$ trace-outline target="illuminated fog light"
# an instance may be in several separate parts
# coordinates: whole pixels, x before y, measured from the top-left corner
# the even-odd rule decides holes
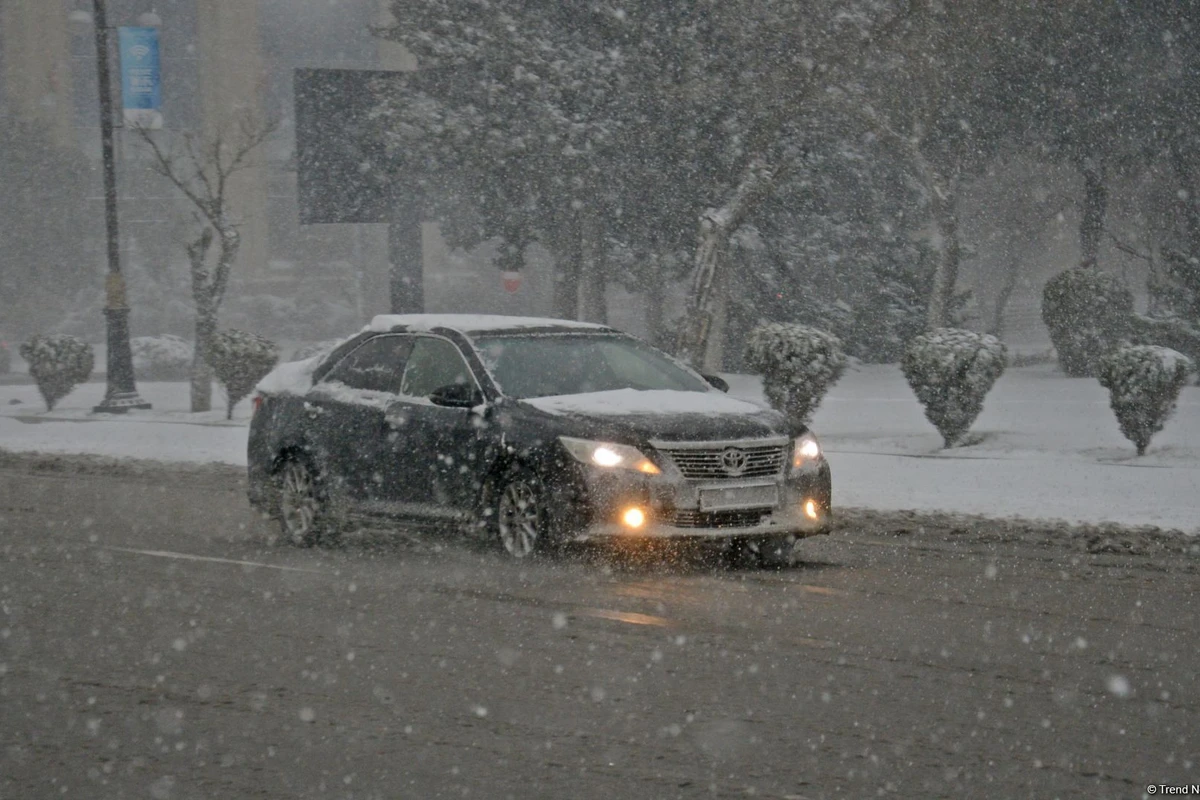
[[[646,518],[645,512],[641,509],[636,507],[632,507],[625,510],[622,516],[622,521],[627,527],[636,529],[644,525]]]
[[[819,512],[815,501],[810,499],[805,502],[804,507],[804,513],[809,519],[816,520],[819,516]]]
[[[602,446],[596,448],[592,454],[592,460],[598,465],[606,467],[614,467],[621,463],[623,459],[621,455],[607,447]]]

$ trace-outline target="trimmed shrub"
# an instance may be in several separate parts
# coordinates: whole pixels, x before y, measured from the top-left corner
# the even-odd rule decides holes
[[[29,372],[35,381],[49,411],[56,403],[71,392],[77,385],[86,381],[91,374],[94,364],[94,355],[91,346],[79,338],[64,334],[36,335],[20,346],[20,353],[29,365]]]
[[[1153,318],[1133,313],[1130,318],[1131,330],[1129,343],[1139,345],[1155,345],[1177,351],[1189,359],[1193,365],[1200,365],[1200,327],[1183,319],[1173,318]]]
[[[1173,412],[1181,389],[1187,382],[1194,363],[1185,356],[1170,348],[1148,345],[1122,346],[1101,361],[1099,378],[1101,385],[1109,390],[1111,407],[1115,413],[1122,434],[1135,445],[1139,456],[1144,454],[1154,434],[1161,430]]]
[[[234,406],[251,392],[257,383],[273,369],[279,360],[278,346],[270,340],[256,334],[233,329],[216,332],[213,336],[207,358],[217,379],[223,386],[227,397],[227,419],[231,419]]]
[[[1059,364],[1067,375],[1075,377],[1090,377],[1098,374],[1100,360],[1118,346],[1127,335],[1133,308],[1133,298],[1130,289],[1116,277],[1093,269],[1073,268],[1056,275],[1047,282],[1043,292],[1042,317],[1058,354]]]
[[[184,380],[189,377],[193,358],[192,344],[177,336],[165,334],[158,336],[135,337],[130,340],[135,378],[139,380]]]
[[[770,405],[794,420],[807,424],[829,388],[841,377],[846,365],[846,358],[839,339],[833,335],[808,326],[788,323],[765,323],[753,329],[747,337],[745,359],[748,366],[763,375],[764,391]]]
[[[924,407],[926,417],[942,435],[946,447],[952,447],[967,432],[981,411],[986,395],[1007,365],[1007,347],[994,336],[956,328],[938,328],[914,338],[906,348],[902,363],[902,370],[910,386]]]

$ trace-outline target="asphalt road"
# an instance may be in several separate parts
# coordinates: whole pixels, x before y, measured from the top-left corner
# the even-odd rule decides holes
[[[802,564],[785,572],[722,569],[692,553],[645,554],[590,550],[526,564],[431,536],[363,534],[335,551],[297,550],[268,542],[270,529],[249,513],[236,470],[106,468],[89,461],[9,458],[0,467],[0,798],[398,798],[913,797],[1141,797],[1147,784],[1200,783],[1200,598],[1200,551],[1189,542],[1142,535],[881,516],[854,516],[832,536],[804,543]]]

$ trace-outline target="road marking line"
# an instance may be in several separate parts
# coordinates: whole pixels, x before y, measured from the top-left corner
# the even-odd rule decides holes
[[[670,625],[670,621],[666,618],[632,612],[624,612],[606,609],[584,608],[577,612],[583,615],[638,625],[660,626],[665,627]]]
[[[274,564],[196,555],[169,551],[149,550],[109,546],[101,546],[101,549],[150,556],[183,560],[197,561],[266,568],[279,570],[319,574],[325,574],[320,570],[308,569]]]
[[[829,587],[803,584],[798,584],[798,588],[807,593],[830,596],[844,596],[848,594],[847,592]]]

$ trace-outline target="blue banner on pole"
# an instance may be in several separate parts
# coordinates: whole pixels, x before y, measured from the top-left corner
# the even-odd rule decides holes
[[[163,124],[161,109],[161,84],[158,29],[154,27],[120,27],[118,32],[124,120],[126,124],[151,129],[160,129]]]

